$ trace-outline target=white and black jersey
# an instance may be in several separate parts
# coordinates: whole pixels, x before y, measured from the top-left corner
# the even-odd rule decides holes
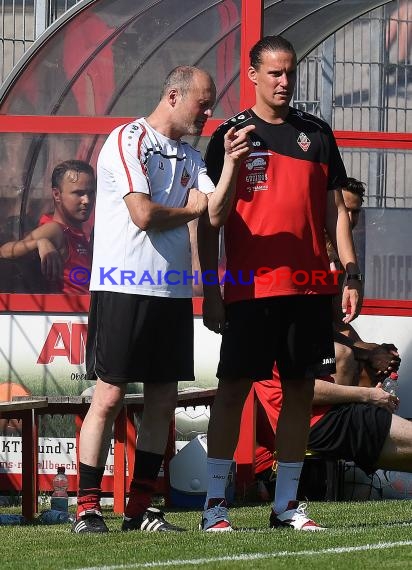
[[[99,155],[97,166],[97,188],[93,261],[90,289],[177,298],[191,297],[192,292],[190,239],[187,224],[168,230],[141,230],[133,222],[123,198],[130,193],[135,192],[150,195],[152,201],[169,208],[184,207],[189,189],[193,187],[205,193],[211,193],[215,187],[208,176],[201,154],[184,141],[170,139],[151,128],[143,118],[129,124],[116,128],[108,137]]]

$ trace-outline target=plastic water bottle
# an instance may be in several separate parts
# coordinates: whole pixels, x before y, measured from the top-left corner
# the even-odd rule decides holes
[[[382,389],[394,396],[397,396],[398,384],[398,375],[396,372],[392,372],[389,376],[389,377],[385,379],[382,385]]]
[[[51,511],[61,511],[67,513],[68,511],[68,480],[66,475],[64,466],[59,466],[57,470],[57,474],[53,480],[53,492],[51,498]]]

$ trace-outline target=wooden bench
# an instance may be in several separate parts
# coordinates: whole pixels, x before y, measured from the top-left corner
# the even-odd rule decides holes
[[[39,412],[45,410],[48,405],[47,398],[28,398],[23,400],[7,402],[0,402],[0,417],[7,419],[17,419],[22,421],[22,513],[25,518],[32,521],[37,510],[37,491],[38,487],[37,480],[38,418]]]
[[[125,396],[124,403],[114,423],[114,465],[113,492],[114,502],[113,509],[115,513],[123,513],[125,508],[127,483],[126,465],[128,469],[130,483],[134,466],[134,456],[137,434],[135,426],[134,415],[143,411],[144,399],[143,394],[129,394]],[[44,415],[75,415],[77,462],[78,466],[80,432],[83,420],[89,408],[92,397],[70,396],[62,396],[60,397],[43,397],[38,400],[44,404],[36,410],[36,422],[32,432],[32,441],[37,442],[37,416]],[[183,390],[178,393],[178,407],[184,407],[202,405],[212,405],[214,398],[217,389],[191,389]],[[175,422],[173,418],[169,428],[169,436],[164,459],[164,477],[162,491],[167,505],[170,501],[169,463],[175,453]],[[24,448],[23,466],[29,461],[28,457],[32,457],[32,464],[35,468],[33,494],[37,498],[38,492],[37,467],[38,459],[37,446],[33,442],[33,446],[29,451]],[[24,405],[32,400],[25,396],[17,397],[12,403]],[[37,499],[32,504],[32,510],[27,512],[31,520],[37,511]],[[23,499],[27,491],[23,491]]]

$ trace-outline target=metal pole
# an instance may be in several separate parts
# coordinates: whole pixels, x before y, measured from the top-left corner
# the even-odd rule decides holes
[[[263,0],[242,0],[241,25],[241,49],[240,72],[240,109],[244,109],[253,105],[255,101],[255,94],[253,85],[249,80],[247,76],[247,70],[249,66],[249,54],[250,48],[263,36]]]
[[[320,117],[332,126],[332,115],[333,93],[334,67],[334,58],[335,36],[332,36],[324,41],[322,50],[321,71],[321,86],[320,109]]]
[[[383,20],[383,12],[381,8],[379,16],[370,19],[370,58],[371,62],[370,69],[370,112],[369,131],[381,131],[383,115],[382,110],[383,75],[382,71],[383,36],[382,32]],[[383,176],[382,167],[383,169],[382,155],[381,151],[371,151],[369,159],[369,194],[376,196],[375,203],[369,203],[370,206],[381,207],[384,205],[384,198],[383,194],[384,190],[382,182]]]
[[[34,35],[36,40],[44,31],[47,27],[48,23],[48,16],[47,18],[48,10],[48,0],[35,0],[35,18]]]
[[[47,0],[48,4],[48,9],[47,26],[49,26],[57,19],[58,15],[58,4],[57,0]],[[65,9],[67,10],[67,2],[66,5]]]

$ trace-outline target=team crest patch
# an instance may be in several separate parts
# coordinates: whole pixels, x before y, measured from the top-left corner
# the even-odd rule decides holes
[[[76,243],[76,247],[75,247],[77,254],[83,256],[87,255],[87,250],[83,244],[81,243]]]
[[[310,140],[305,133],[301,132],[297,140],[297,142],[304,152],[305,152],[309,149],[311,142]]]
[[[184,169],[181,178],[181,183],[183,187],[186,187],[190,179],[190,176],[185,167]]]

